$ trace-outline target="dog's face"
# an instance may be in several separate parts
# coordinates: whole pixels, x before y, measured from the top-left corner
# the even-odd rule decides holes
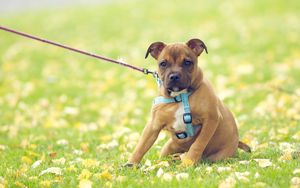
[[[175,44],[167,45],[161,42],[156,42],[151,44],[148,49],[146,55],[146,59],[149,53],[150,53],[152,57],[156,59],[158,63],[158,73],[163,83],[163,87],[165,88],[167,93],[174,92],[178,92],[185,89],[189,89],[192,85],[192,81],[196,79],[192,77],[198,75],[193,72],[197,70],[197,57],[205,50],[207,54],[207,49],[205,45],[201,40],[197,39],[191,39],[185,44],[178,44],[180,43]]]

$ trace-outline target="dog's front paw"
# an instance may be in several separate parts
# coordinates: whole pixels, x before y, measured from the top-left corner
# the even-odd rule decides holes
[[[194,165],[195,163],[196,162],[191,159],[187,157],[186,153],[184,153],[180,155],[181,162],[180,166],[183,167],[189,167]]]
[[[128,162],[124,164],[123,163],[122,168],[134,168],[135,169],[140,168],[140,164],[138,163],[134,163]]]

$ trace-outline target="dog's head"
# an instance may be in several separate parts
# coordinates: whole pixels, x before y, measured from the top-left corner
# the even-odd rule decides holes
[[[151,44],[148,49],[145,58],[147,58],[150,52],[152,57],[156,59],[158,63],[158,72],[159,76],[163,83],[164,88],[166,93],[170,94],[172,92],[179,92],[185,89],[190,89],[194,84],[193,82],[197,81],[196,77],[203,76],[199,75],[199,71],[197,63],[197,59],[204,50],[208,53],[207,48],[203,41],[196,39],[191,39],[185,44],[178,43],[174,44],[167,45],[162,42],[156,42]]]

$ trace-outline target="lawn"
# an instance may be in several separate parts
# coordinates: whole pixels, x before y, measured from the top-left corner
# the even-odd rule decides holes
[[[157,95],[157,87],[152,77],[114,65],[0,31],[0,187],[89,187],[92,183],[92,187],[268,187],[300,187],[300,52],[299,48],[300,34],[300,5],[298,1],[263,0],[259,1],[244,0],[222,1],[215,0],[207,1],[163,1],[155,0],[147,1],[129,0],[108,2],[95,6],[40,10],[0,17],[0,25],[6,26],[116,59],[120,58],[131,64],[152,69],[156,68],[155,61],[150,58],[145,60],[144,56],[149,44],[155,41],[174,42],[185,42],[191,38],[200,38],[207,44],[209,54],[203,54],[199,59],[199,65],[204,70],[204,74],[212,83],[217,93],[234,114],[239,123],[240,139],[250,145],[253,151],[250,155],[240,150],[234,158],[215,163],[200,161],[195,167],[181,168],[169,158],[159,159],[160,149],[169,136],[163,132],[156,143],[145,156],[140,168],[122,168],[137,142],[141,132],[149,117],[152,100]]]

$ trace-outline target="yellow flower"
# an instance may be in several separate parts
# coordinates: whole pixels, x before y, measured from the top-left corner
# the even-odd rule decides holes
[[[33,149],[34,151],[37,147],[37,145],[35,144],[30,144],[29,147],[29,149]]]
[[[25,165],[23,165],[20,167],[21,168],[17,170],[15,175],[17,176],[15,177],[19,177],[24,176],[28,169],[29,168]]]
[[[99,179],[110,181],[114,178],[113,177],[112,174],[107,171],[109,170],[106,170],[101,173],[99,173],[95,174],[95,177]]]
[[[106,182],[105,185],[105,187],[111,188],[112,187],[112,183],[110,182]]]
[[[34,181],[38,180],[38,177],[36,176],[31,176],[27,179],[30,181]]]
[[[92,174],[89,170],[85,169],[84,168],[78,178],[81,180],[84,179],[89,179],[92,175]]]
[[[18,181],[14,183],[16,184],[15,185],[18,187],[23,188],[27,188],[27,186],[22,183]]]
[[[289,161],[293,159],[292,154],[291,152],[285,152],[279,159],[279,161]]]
[[[40,154],[32,151],[29,151],[27,152],[29,156],[34,157],[40,157]]]
[[[58,176],[57,175],[54,179],[54,182],[62,182],[63,178],[64,177]]]
[[[296,140],[300,140],[300,131],[299,131],[293,135],[292,138]]]
[[[51,185],[51,181],[47,180],[43,180],[45,181],[42,181],[39,183],[41,187],[50,187]]]
[[[186,166],[184,167],[191,166],[195,163],[190,159],[186,158],[185,158],[183,159],[182,160],[181,166]]]
[[[87,143],[82,143],[80,144],[81,150],[83,150],[84,152],[88,152],[89,150],[89,144]]]
[[[31,165],[33,162],[30,158],[26,156],[22,156],[21,160],[23,161],[21,162]]]
[[[82,163],[85,168],[90,168],[99,166],[99,162],[94,159],[85,159],[87,160],[83,160]]]
[[[72,165],[66,169],[67,171],[72,172],[77,172],[77,168],[73,165]]]
[[[110,135],[104,135],[99,138],[101,142],[107,142],[111,140],[112,138],[112,136]]]

